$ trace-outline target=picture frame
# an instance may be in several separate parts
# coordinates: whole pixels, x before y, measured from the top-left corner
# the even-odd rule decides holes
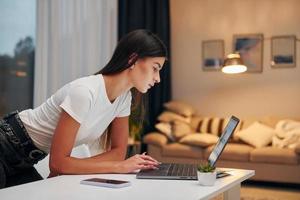
[[[245,72],[254,73],[261,73],[263,69],[263,34],[237,34],[233,35],[233,52],[237,52],[240,54],[241,58],[246,66],[247,66],[247,71]]]
[[[281,36],[275,36],[271,37],[271,67],[274,68],[285,68],[296,67],[296,36],[294,35],[283,35]]]
[[[224,61],[224,40],[218,39],[216,40],[206,40],[202,41],[202,67],[203,71],[217,71],[221,69]]]

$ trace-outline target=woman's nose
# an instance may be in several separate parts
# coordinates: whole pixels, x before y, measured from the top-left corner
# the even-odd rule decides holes
[[[160,81],[160,75],[159,72],[155,80],[155,83],[159,83]]]

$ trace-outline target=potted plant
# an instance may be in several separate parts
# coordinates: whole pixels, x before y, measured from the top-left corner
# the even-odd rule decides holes
[[[207,186],[213,186],[216,180],[216,172],[215,167],[210,165],[210,163],[203,163],[205,164],[200,164],[198,167],[197,174],[199,183],[202,185]]]

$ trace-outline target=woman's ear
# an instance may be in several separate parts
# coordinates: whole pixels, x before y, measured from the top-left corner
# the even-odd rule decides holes
[[[132,53],[129,57],[128,61],[128,65],[132,67],[132,65],[134,65],[138,58],[138,54],[136,53]]]

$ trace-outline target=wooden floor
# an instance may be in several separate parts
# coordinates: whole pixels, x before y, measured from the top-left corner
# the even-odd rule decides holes
[[[266,183],[268,182],[256,182],[250,181],[242,184],[241,193],[241,200],[300,200],[300,185],[290,184]],[[223,199],[222,195],[220,195],[214,198],[212,199],[214,200],[221,200]]]

